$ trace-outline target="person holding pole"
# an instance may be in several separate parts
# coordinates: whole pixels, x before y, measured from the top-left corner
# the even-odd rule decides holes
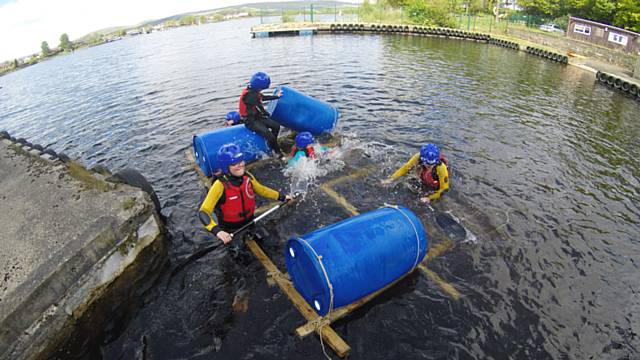
[[[281,201],[288,201],[292,199],[292,195],[284,195],[279,192],[259,183],[252,174],[245,171],[244,157],[240,147],[232,143],[221,146],[217,154],[219,164],[223,174],[213,183],[200,207],[198,215],[200,220],[207,230],[216,235],[224,244],[228,244],[233,239],[233,232],[237,232],[254,221],[254,213],[256,204],[255,199],[255,194],[269,199]],[[217,224],[214,220],[213,214],[217,215]]]

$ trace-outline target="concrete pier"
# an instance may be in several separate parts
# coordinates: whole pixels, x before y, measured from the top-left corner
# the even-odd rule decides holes
[[[110,286],[122,275],[134,268],[140,254],[162,242],[162,224],[149,195],[137,188],[105,181],[104,176],[88,171],[75,163],[65,163],[38,150],[4,139],[0,143],[0,253],[0,359],[29,359],[45,357],[73,331],[73,324],[82,317],[90,307],[111,290]]]

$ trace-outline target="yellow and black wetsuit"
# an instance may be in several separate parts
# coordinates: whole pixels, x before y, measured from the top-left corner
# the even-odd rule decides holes
[[[227,231],[234,231],[252,220],[250,217],[244,221],[236,223],[228,223],[224,222],[224,215],[221,210],[221,206],[225,200],[225,186],[222,181],[227,181],[235,186],[241,186],[245,177],[237,177],[229,175],[226,175],[216,180],[210,188],[206,197],[199,209],[199,217],[206,229],[215,234],[222,230]],[[258,195],[273,200],[277,200],[284,201],[284,197],[279,192],[259,183],[252,174],[246,172],[245,175],[249,177],[250,182],[253,192]],[[212,215],[215,212],[218,218],[218,225],[214,220]]]
[[[407,174],[412,168],[416,167],[416,174],[423,184],[428,186],[432,193],[427,196],[431,202],[432,201],[440,198],[444,191],[449,190],[449,174],[446,162],[443,157],[436,165],[435,168],[435,173],[431,176],[438,182],[438,187],[434,188],[424,181],[423,171],[425,171],[422,165],[419,164],[420,153],[417,153],[411,157],[407,163],[406,163],[393,174],[391,175],[390,179],[397,179]]]

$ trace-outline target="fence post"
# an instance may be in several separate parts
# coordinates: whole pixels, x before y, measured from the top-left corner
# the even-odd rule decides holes
[[[633,77],[637,79],[640,79],[640,55],[639,53],[638,57],[633,74]]]
[[[493,21],[495,16],[492,16],[490,22],[489,34],[490,32],[491,34],[492,28]]]
[[[313,4],[311,4],[310,7],[310,18],[312,24],[314,21],[314,15]]]

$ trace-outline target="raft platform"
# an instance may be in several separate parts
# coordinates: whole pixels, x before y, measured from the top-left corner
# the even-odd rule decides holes
[[[343,306],[332,311],[325,316],[319,316],[295,288],[287,273],[280,271],[255,240],[249,238],[245,243],[254,256],[264,267],[267,277],[267,281],[270,286],[277,285],[306,320],[308,322],[295,329],[296,335],[301,339],[313,333],[317,333],[321,340],[321,344],[327,344],[339,357],[344,358],[349,354],[351,347],[332,329],[331,324],[364,305],[411,274],[418,268],[432,280],[447,294],[455,301],[459,299],[460,293],[452,286],[427,267],[427,263],[453,247],[454,243],[448,239],[429,248],[424,260],[413,270],[380,289],[348,305]],[[359,214],[358,210],[344,198],[331,188],[340,183],[361,178],[375,169],[370,167],[330,181],[321,185],[321,189],[341,206],[350,214],[355,216]],[[211,187],[210,180],[198,167],[193,154],[191,150],[186,150],[185,155],[191,167],[195,170],[202,184],[207,187]],[[267,206],[257,209],[256,213],[271,206]],[[248,165],[256,166],[259,162]]]

